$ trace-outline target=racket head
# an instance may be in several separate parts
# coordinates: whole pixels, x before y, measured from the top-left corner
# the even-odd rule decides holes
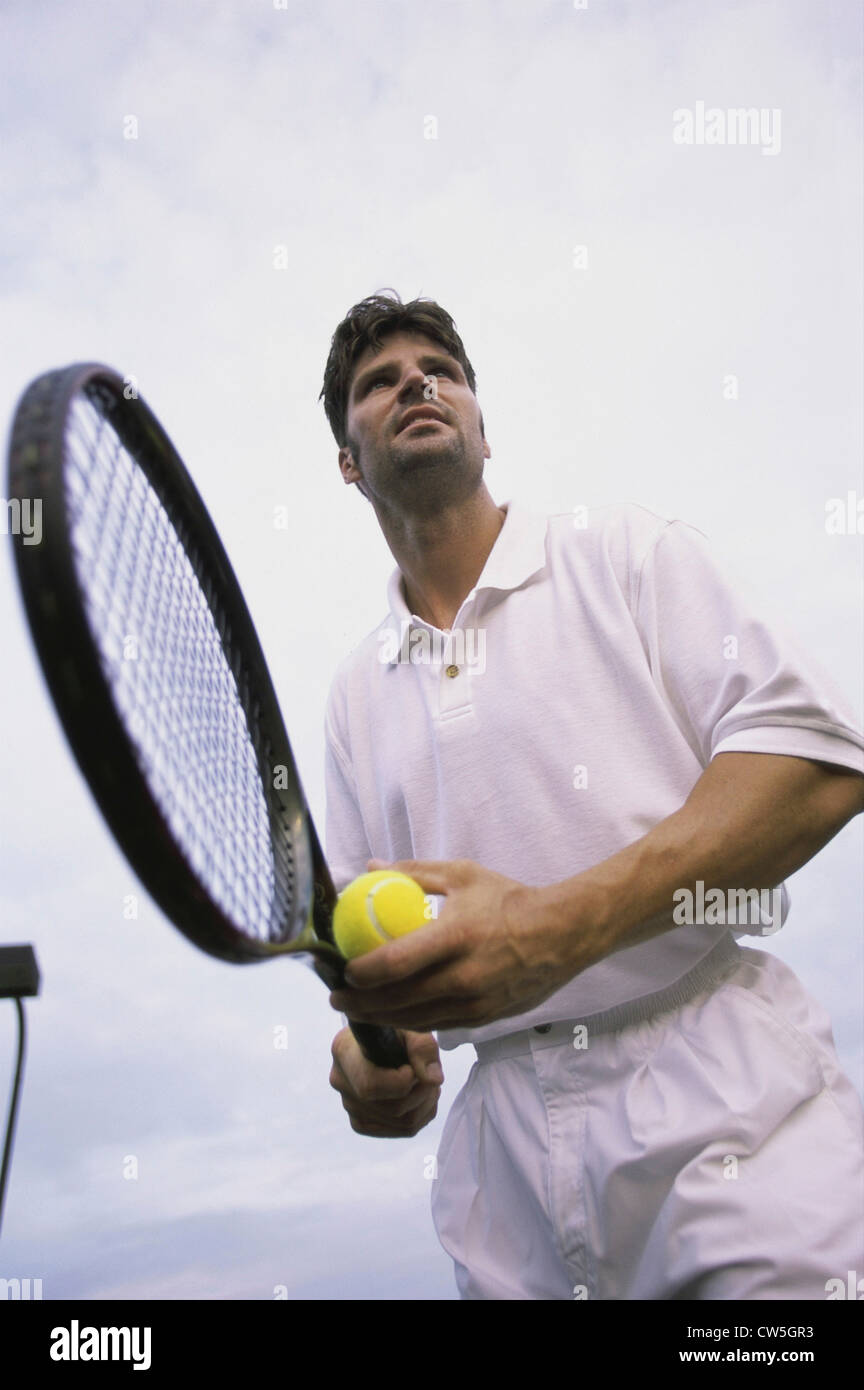
[[[85,362],[40,375],[23,393],[13,420],[9,449],[8,498],[42,502],[42,536],[37,545],[13,534],[16,567],[27,618],[45,677],[74,756],[111,830],[146,889],[174,924],[198,947],[225,961],[244,963],[293,953],[310,955],[320,975],[338,984],[344,964],[332,941],[331,915],[336,895],[310,816],[263,652],[236,577],[209,514],[183,462],[155,415],[111,367]]]

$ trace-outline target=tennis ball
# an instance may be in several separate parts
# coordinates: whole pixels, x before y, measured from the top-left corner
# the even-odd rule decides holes
[[[380,870],[361,875],[346,887],[338,899],[333,916],[334,937],[341,952],[348,959],[358,957],[385,943],[415,930],[428,920],[426,911],[427,899],[419,884],[407,875],[394,871]]]

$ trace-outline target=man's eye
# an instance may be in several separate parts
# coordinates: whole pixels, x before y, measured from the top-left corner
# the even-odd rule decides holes
[[[389,378],[374,378],[367,384],[366,391],[370,392],[374,390],[380,385],[389,385]],[[427,375],[441,375],[452,378],[454,377],[454,373],[451,368],[444,366],[436,367],[432,372],[427,373]]]

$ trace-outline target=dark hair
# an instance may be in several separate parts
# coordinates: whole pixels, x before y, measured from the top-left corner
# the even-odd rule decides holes
[[[366,348],[380,349],[385,338],[399,330],[420,333],[437,342],[462,365],[471,390],[476,394],[475,375],[451,316],[432,299],[418,297],[404,305],[395,290],[385,290],[366,298],[354,306],[338,326],[333,335],[320,395],[333,433],[340,448],[346,444],[347,406],[351,379],[356,361]]]

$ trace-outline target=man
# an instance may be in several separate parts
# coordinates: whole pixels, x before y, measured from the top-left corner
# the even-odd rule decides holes
[[[497,507],[482,481],[488,446],[471,366],[451,318],[435,302],[376,295],[355,306],[334,334],[322,396],[338,444],[341,476],[371,503],[398,566],[388,589],[389,617],[340,665],[327,705],[327,850],[338,887],[367,868],[394,864],[443,901],[436,923],[354,962],[332,1004],[349,1017],[402,1028],[412,1065],[391,1073],[369,1065],[346,1028],[334,1039],[332,1079],[356,1131],[375,1136],[413,1135],[435,1115],[442,1077],[438,1047],[474,1043],[479,1058],[445,1125],[432,1204],[438,1235],[453,1258],[461,1296],[476,1299],[821,1299],[830,1280],[864,1268],[863,1107],[837,1059],[828,1018],[779,958],[737,942],[778,929],[786,913],[784,882],[864,807],[864,742],[832,688],[756,619],[718,573],[698,531],[630,505],[584,517],[536,518],[514,503]]]

